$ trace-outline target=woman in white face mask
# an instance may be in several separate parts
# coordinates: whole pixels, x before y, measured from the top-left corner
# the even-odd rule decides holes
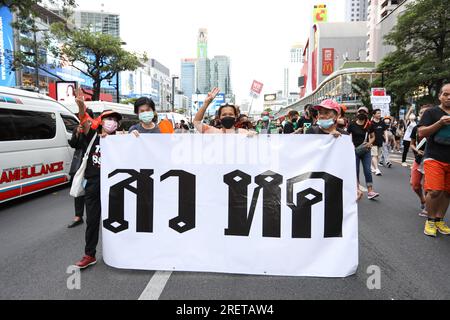
[[[155,111],[155,105],[152,99],[145,97],[141,97],[135,102],[134,107],[134,112],[138,115],[140,122],[137,124],[130,127],[129,132],[134,134],[137,138],[140,134],[147,133],[161,133],[159,128],[157,124],[156,125],[157,119],[157,115]]]
[[[403,167],[407,167],[406,159],[410,148],[411,140],[411,134],[413,130],[417,125],[416,120],[416,115],[412,112],[415,110],[411,107],[408,112],[405,118],[407,121],[407,126],[403,139],[403,146],[402,165]]]

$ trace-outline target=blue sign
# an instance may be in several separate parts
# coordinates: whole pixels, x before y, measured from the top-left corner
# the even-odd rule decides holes
[[[0,38],[0,85],[5,86],[12,87],[16,85],[16,81],[15,72],[8,69],[7,57],[12,58],[12,54],[14,49],[14,41],[13,30],[11,25],[12,21],[12,13],[7,7],[3,6],[0,9],[0,35],[2,35]]]
[[[220,105],[225,103],[225,94],[223,93],[219,93],[213,101],[211,105],[208,109],[208,112],[213,113],[215,113],[220,107]]]

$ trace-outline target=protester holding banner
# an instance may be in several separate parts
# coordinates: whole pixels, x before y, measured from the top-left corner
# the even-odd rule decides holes
[[[88,160],[84,176],[85,182],[86,221],[87,225],[85,239],[86,243],[85,248],[85,256],[74,265],[82,270],[98,262],[95,257],[96,253],[96,247],[98,243],[101,214],[100,179],[101,154],[100,149],[100,137],[104,138],[110,135],[114,135],[119,127],[119,123],[122,118],[120,114],[111,110],[105,111],[98,117],[101,121],[100,125],[97,129],[93,129],[90,121],[87,121],[86,108],[83,98],[79,90],[76,101],[79,108],[79,116],[87,142],[91,143],[91,148],[87,150],[88,154]]]
[[[290,134],[295,133],[295,132],[297,129],[299,117],[299,115],[298,111],[294,110],[290,110],[287,116],[287,120],[283,128],[283,134]]]
[[[358,180],[359,182],[360,163],[362,163],[368,194],[368,199],[372,200],[380,196],[378,193],[374,192],[373,187],[373,181],[371,171],[371,149],[375,140],[375,135],[371,123],[368,118],[369,110],[365,107],[360,107],[357,112],[357,119],[349,125],[347,132],[351,134],[352,140],[355,147],[356,163],[356,171]]]
[[[314,109],[318,110],[318,117],[317,124],[312,126],[304,133],[309,134],[330,134],[337,138],[344,134],[345,135],[349,135],[345,130],[338,128],[337,121],[341,112],[341,108],[338,103],[332,100],[328,99],[323,101],[318,105],[314,106]]]
[[[135,102],[134,107],[134,112],[138,115],[140,122],[137,124],[130,127],[129,132],[133,134],[137,137],[143,133],[161,133],[160,129],[156,123],[158,119],[156,112],[155,105],[152,99],[145,97],[141,97]]]
[[[304,133],[315,123],[315,116],[314,118],[316,111],[311,107],[314,107],[310,104],[307,104],[304,108],[304,114],[298,121],[297,125],[298,129],[294,132],[297,134]]]
[[[202,123],[203,118],[207,109],[212,102],[221,90],[217,88],[213,88],[212,92],[209,92],[206,98],[202,107],[198,111],[195,117],[193,122],[195,127],[200,133],[207,134],[235,134],[233,133],[249,134],[250,132],[245,129],[235,127],[237,120],[238,116],[238,112],[235,105],[227,103],[221,105],[218,111],[218,116],[220,120],[222,126],[221,130],[212,126]]]
[[[413,150],[415,157],[412,167],[411,172],[411,178],[410,182],[413,190],[418,196],[420,200],[421,206],[421,211],[418,216],[426,217],[428,216],[426,209],[426,200],[424,195],[422,182],[423,178],[423,161],[424,153],[426,145],[426,138],[420,137],[418,134],[418,127],[416,126],[413,130],[411,134],[411,149]],[[428,108],[432,107],[432,105],[423,105],[419,112],[419,120],[423,115]]]

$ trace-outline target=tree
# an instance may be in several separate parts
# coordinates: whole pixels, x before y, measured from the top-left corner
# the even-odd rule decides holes
[[[272,113],[272,109],[269,107],[267,108],[266,109],[265,107],[264,112],[267,112]]]
[[[53,55],[63,62],[68,64],[93,80],[93,89],[92,100],[99,100],[100,96],[101,83],[108,80],[112,80],[118,72],[129,70],[135,70],[148,60],[146,54],[140,55],[123,50],[121,40],[108,34],[98,33],[93,33],[87,29],[70,30],[63,23],[56,23],[51,26],[51,32],[61,44],[57,45],[51,45],[50,49]]]
[[[57,7],[62,20],[66,19],[71,15],[72,11],[76,6],[76,0],[71,0],[2,0],[0,5],[5,6],[15,13],[17,17],[15,21],[12,25],[18,35],[18,47],[22,49],[12,52],[5,52],[3,56],[9,70],[19,70],[26,67],[37,68],[61,80],[65,80],[50,70],[58,66],[56,62],[48,63],[47,49],[52,38],[47,31],[42,31],[37,28],[36,19],[38,15],[38,7],[45,4],[51,5]],[[42,32],[41,37],[35,37],[38,32]]]
[[[367,80],[363,78],[355,78],[352,83],[352,91],[358,95],[361,99],[362,104],[370,110],[372,109],[371,100],[371,85],[368,80]]]
[[[385,35],[385,43],[396,47],[396,50],[387,55],[378,67],[379,71],[385,74],[387,88],[398,96],[398,102],[414,95],[420,89],[425,89],[429,96],[424,98],[424,101],[437,100],[438,93],[442,84],[450,81],[450,70],[448,66],[450,62],[450,12],[448,8],[448,0],[419,0],[407,5],[407,9],[399,17],[396,25],[389,34]]]

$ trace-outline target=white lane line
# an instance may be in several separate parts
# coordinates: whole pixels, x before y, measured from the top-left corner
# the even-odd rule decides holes
[[[173,272],[167,271],[156,271],[143,291],[138,299],[139,300],[158,300],[172,273]]]

